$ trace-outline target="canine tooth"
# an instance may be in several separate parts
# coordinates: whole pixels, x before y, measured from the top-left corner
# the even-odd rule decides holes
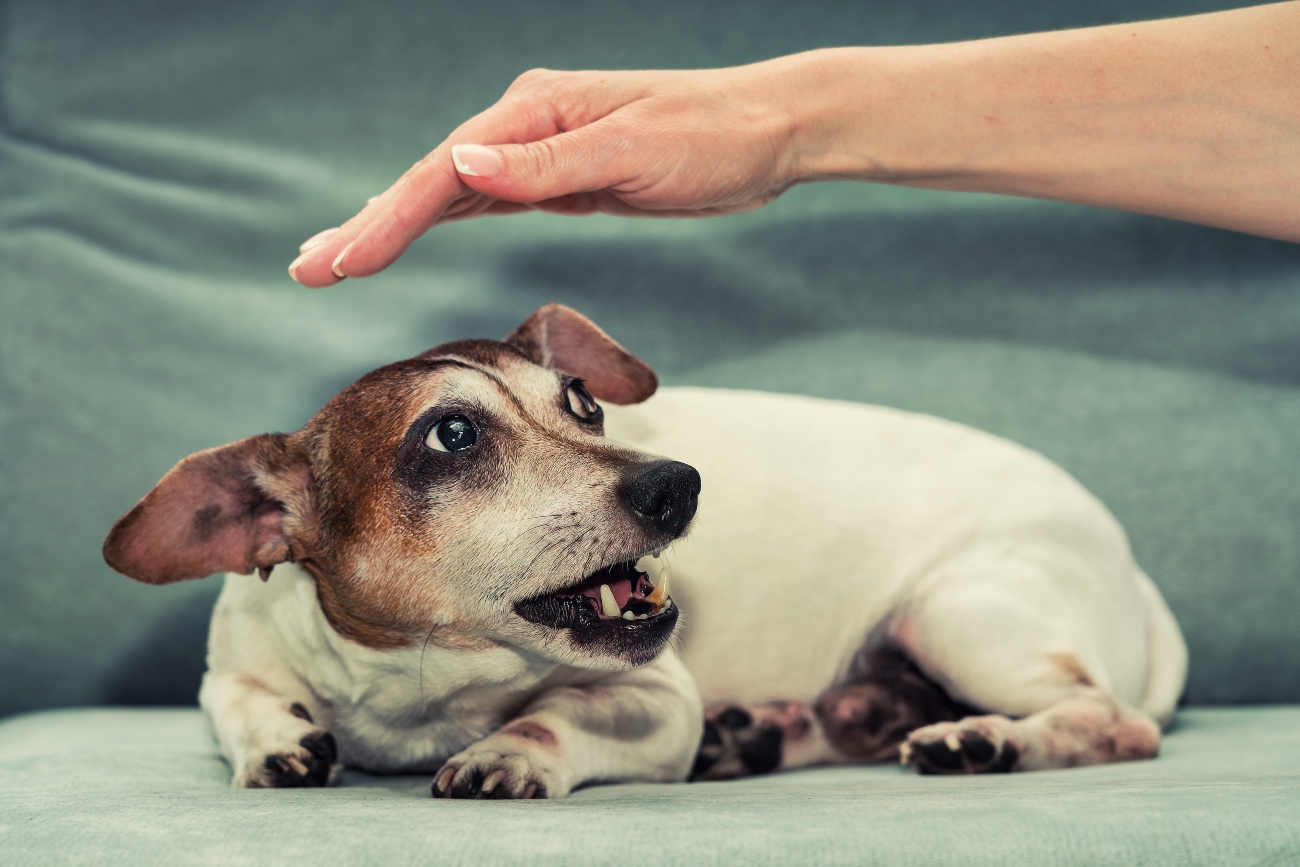
[[[640,620],[644,620],[648,619],[649,614],[643,613],[639,615],[638,614],[636,619]]]
[[[952,753],[961,753],[961,743],[956,733],[950,733],[945,738],[945,744]]]
[[[900,764],[905,766],[911,763],[912,750],[911,745],[905,742],[901,745],[899,750]]]
[[[631,610],[622,612],[622,618],[626,620],[631,620],[636,619],[636,616]]]
[[[605,616],[614,617],[620,617],[621,611],[616,601],[608,584],[601,584],[600,589],[600,594],[602,606],[602,612]]]
[[[667,564],[663,563],[658,578],[658,583],[652,592],[645,597],[645,600],[657,606],[661,606],[665,604],[669,594],[670,573]]]

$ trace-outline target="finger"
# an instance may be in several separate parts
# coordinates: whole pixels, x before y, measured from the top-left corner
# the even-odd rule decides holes
[[[387,199],[395,195],[407,178],[404,174],[390,189],[375,197],[371,197],[364,208],[353,217],[335,229],[319,233],[303,244],[300,255],[289,265],[289,276],[304,286],[316,288],[332,285],[343,279],[332,271],[331,266],[341,251],[345,249],[376,214],[382,210]]]
[[[459,213],[448,213],[463,196],[477,195],[455,168],[450,152],[453,145],[463,142],[524,142],[553,137],[563,128],[575,128],[602,118],[636,96],[620,84],[610,83],[605,75],[565,74],[542,83],[551,89],[537,89],[539,78],[514,88],[500,102],[460,127],[440,146],[404,174],[402,178],[324,242],[308,250],[294,262],[290,273],[305,286],[326,286],[337,282],[345,276],[366,276],[382,270],[398,258],[413,241],[438,222],[470,218]],[[474,214],[516,213],[517,209],[487,207]],[[565,86],[556,90],[556,81]]]
[[[335,282],[345,276],[368,276],[386,268],[463,197],[480,195],[462,182],[451,161],[452,142],[468,137],[481,137],[495,141],[526,140],[531,137],[550,135],[556,131],[556,115],[540,105],[519,105],[516,100],[502,102],[462,126],[446,141],[413,167],[373,205],[369,206],[340,232],[319,248],[310,252],[297,271],[299,275]],[[331,275],[321,274],[327,260]]]
[[[610,117],[572,131],[525,143],[495,145],[463,144],[452,147],[453,162],[462,182],[468,187],[499,200],[524,203],[536,203],[617,186],[633,181],[635,172],[628,172],[626,156],[630,131],[622,120]]]

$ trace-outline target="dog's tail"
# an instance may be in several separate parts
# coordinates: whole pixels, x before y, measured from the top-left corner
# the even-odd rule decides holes
[[[1151,579],[1135,565],[1136,577],[1146,605],[1148,625],[1148,676],[1146,688],[1138,709],[1154,718],[1164,730],[1168,728],[1186,681],[1188,654],[1185,642],[1171,611]]]

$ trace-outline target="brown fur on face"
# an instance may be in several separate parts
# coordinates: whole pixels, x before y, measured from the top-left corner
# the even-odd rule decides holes
[[[336,396],[300,432],[259,437],[186,459],[114,528],[105,545],[105,557],[119,571],[155,584],[202,576],[218,570],[267,572],[276,562],[296,561],[315,580],[322,611],[336,631],[357,643],[384,650],[430,642],[462,650],[523,641],[562,652],[557,635],[513,615],[513,603],[575,583],[600,568],[635,557],[666,542],[634,518],[618,493],[621,480],[648,457],[605,441],[599,415],[584,419],[572,411],[568,388],[581,377],[597,383],[591,392],[618,401],[642,399],[654,390],[653,373],[578,314],[553,305],[539,311],[506,342],[459,341],[373,371]],[[479,439],[461,454],[429,447],[431,432],[451,415],[469,419]],[[540,366],[543,361],[567,365],[557,370]],[[547,332],[563,341],[548,347]]]

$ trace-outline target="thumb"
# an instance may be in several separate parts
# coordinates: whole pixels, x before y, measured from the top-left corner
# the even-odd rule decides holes
[[[532,203],[567,195],[601,190],[627,180],[619,171],[621,161],[615,159],[624,149],[613,147],[613,141],[598,122],[577,130],[522,144],[460,144],[452,148],[453,163],[463,182],[473,189],[498,199],[511,202]]]

